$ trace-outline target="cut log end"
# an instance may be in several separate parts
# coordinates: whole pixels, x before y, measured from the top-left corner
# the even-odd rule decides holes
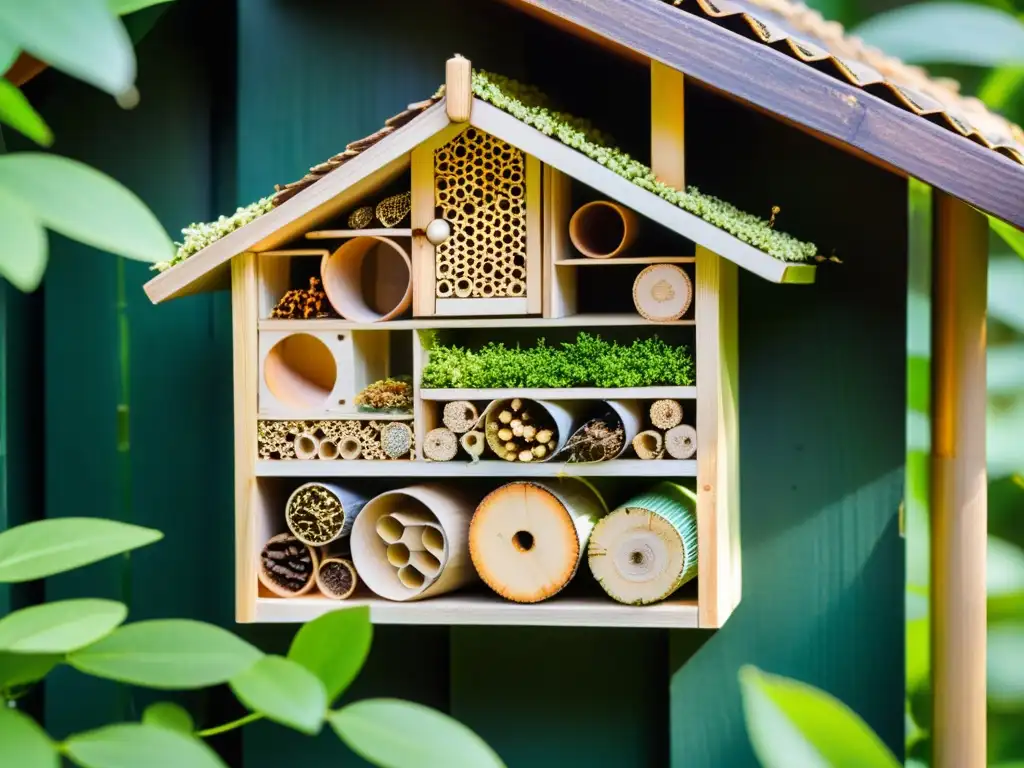
[[[316,582],[321,592],[327,597],[338,600],[344,600],[350,597],[354,592],[358,582],[357,574],[351,562],[347,560],[338,558],[331,558],[323,561],[317,571]]]
[[[271,592],[281,597],[290,597],[304,594],[314,585],[317,568],[317,558],[313,549],[301,542],[290,533],[281,533],[271,538],[265,545],[261,553],[258,580]]]

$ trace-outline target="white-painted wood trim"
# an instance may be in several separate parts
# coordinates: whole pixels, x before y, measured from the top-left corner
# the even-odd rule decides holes
[[[593,388],[585,387],[556,389],[540,388],[513,388],[469,389],[453,388],[421,389],[419,395],[420,399],[437,401],[502,399],[516,397],[534,399],[554,400],[661,399],[693,399],[697,397],[697,388],[681,386],[658,386],[653,387]]]
[[[330,411],[279,409],[261,409],[258,414],[258,418],[262,420],[290,420],[313,421],[331,420],[348,421],[413,421],[413,414],[374,413],[364,412],[340,413],[336,411]]]
[[[696,476],[696,460],[658,460],[622,459],[586,464],[554,461],[537,463],[511,462],[493,459],[486,459],[473,463],[465,461],[433,462],[426,461],[330,460],[260,460],[256,462],[256,476],[263,477],[483,477],[513,478],[518,477],[628,477],[683,478]]]
[[[312,240],[335,239],[348,239],[363,236],[402,237],[412,237],[412,228],[370,228],[368,229],[315,230],[306,233],[304,238]]]
[[[694,325],[694,320],[688,319],[666,322],[654,322],[633,313],[614,314],[589,314],[547,318],[536,317],[422,318],[388,321],[366,324],[340,319],[301,320],[281,319],[265,319],[260,321],[259,330],[292,331],[341,331],[348,330],[389,331],[434,328],[488,328],[505,327],[528,328],[561,327],[594,327],[649,326],[679,326]]]
[[[478,99],[474,102],[471,124],[513,145],[566,174],[581,181],[620,203],[772,282],[804,282],[813,277],[816,266],[789,264],[774,258],[694,215],[635,185],[579,152],[546,135],[487,103]]]
[[[157,303],[188,293],[191,285],[238,254],[248,250],[270,250],[257,247],[264,240],[290,224],[308,216],[316,216],[321,208],[327,208],[340,193],[391,163],[401,161],[404,166],[412,149],[449,125],[444,99],[374,145],[282,204],[252,222],[219,240],[188,259],[147,282],[144,287],[151,301]]]
[[[633,265],[642,265],[668,263],[695,263],[695,256],[642,256],[640,257],[616,257],[608,259],[578,258],[571,258],[553,262],[555,266],[566,267]]]
[[[650,606],[632,606],[619,604],[606,597],[579,598],[558,596],[536,604],[520,604],[507,601],[496,595],[465,595],[455,594],[411,602],[394,602],[379,598],[365,597],[339,601],[317,596],[292,598],[261,598],[256,601],[255,609],[256,621],[272,623],[304,623],[331,611],[356,606],[369,606],[371,621],[378,624],[546,626],[678,628],[697,628],[697,608],[694,600],[669,600]]]
[[[512,315],[524,315],[528,313],[529,309],[528,299],[524,297],[510,297],[508,298],[436,298],[435,303],[435,315],[440,316]],[[474,321],[468,325],[477,325]]]

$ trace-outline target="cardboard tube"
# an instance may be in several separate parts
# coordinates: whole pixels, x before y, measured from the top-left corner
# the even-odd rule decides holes
[[[339,449],[337,443],[334,441],[327,438],[320,440],[317,456],[322,460],[334,460],[339,458]]]
[[[322,594],[327,597],[338,600],[344,600],[350,597],[354,592],[358,583],[358,578],[354,567],[350,561],[340,558],[328,558],[321,562],[316,574],[316,582]]]
[[[570,239],[578,251],[589,258],[604,259],[615,257],[625,252],[634,242],[638,234],[639,222],[635,213],[621,205],[610,201],[594,201],[581,206],[570,218]]]
[[[389,545],[386,550],[386,558],[389,564],[397,568],[409,564],[410,558],[410,552],[408,547],[400,541]]]
[[[308,460],[315,459],[319,453],[320,445],[320,440],[314,435],[308,432],[301,432],[294,439],[294,446],[296,457],[301,460]]]
[[[474,511],[474,499],[459,489],[439,484],[421,484],[383,493],[368,502],[355,521],[350,539],[353,562],[363,582],[376,594],[387,599],[399,601],[423,599],[457,589],[477,579],[468,552],[469,521]],[[426,526],[422,539],[424,547],[420,554],[410,553],[410,563],[398,570],[388,562],[387,553],[388,544],[378,533],[378,524],[382,518],[390,518],[402,526],[397,538],[414,525]],[[412,557],[421,564],[430,563],[422,556],[428,553],[439,563],[438,573],[429,576],[412,565]],[[386,522],[383,526],[393,539],[396,530]],[[440,553],[431,550],[439,538],[443,544]]]
[[[573,432],[572,427],[578,416],[588,405],[583,401],[553,401],[516,398],[510,400],[497,400],[488,405],[483,416],[486,441],[491,450],[501,459],[507,458],[506,441],[501,439],[500,434],[502,429],[508,426],[500,421],[501,412],[511,410],[511,406],[517,399],[522,403],[518,413],[530,413],[532,424],[538,427],[543,426],[545,422],[553,425],[553,437],[546,445],[547,450],[543,457],[531,459],[538,462],[549,461],[562,450]]]
[[[361,453],[362,449],[361,441],[357,438],[353,436],[347,436],[342,439],[338,447],[339,453],[342,459],[349,460],[358,459]]]
[[[591,530],[606,511],[601,500],[589,485],[575,479],[568,478],[558,482],[513,482],[500,487],[485,497],[474,513],[469,532],[469,547],[472,561],[484,582],[500,595],[515,602],[530,603],[542,601],[556,594],[567,585],[575,574],[585,553]]]
[[[321,265],[322,284],[329,301],[338,314],[350,321],[368,323],[390,320],[405,311],[410,304],[412,295],[411,263],[407,251],[392,239],[379,236],[361,236],[346,241],[332,254],[324,256]]]
[[[375,522],[375,530],[378,536],[388,545],[399,543],[404,532],[404,525],[391,515],[383,515]]]
[[[300,486],[290,495],[285,507],[285,520],[289,529],[297,539],[311,546],[323,546],[349,535],[354,519],[365,503],[365,497],[339,485],[317,482],[311,482]]]
[[[645,460],[651,460],[660,459],[664,453],[664,440],[662,434],[655,430],[647,430],[637,434],[632,441],[633,448],[639,458]]]
[[[427,578],[436,578],[439,574],[443,565],[440,560],[429,552],[424,551],[410,552],[408,563]]]
[[[615,426],[621,426],[623,431],[623,439],[618,449],[614,454],[596,458],[588,458],[584,461],[597,462],[611,460],[621,457],[638,433],[643,419],[642,408],[638,401],[630,400],[609,400],[603,401],[618,422]],[[591,421],[587,421],[580,425],[563,445],[561,452],[571,457],[577,453],[572,447],[575,441],[584,434],[584,430]]]

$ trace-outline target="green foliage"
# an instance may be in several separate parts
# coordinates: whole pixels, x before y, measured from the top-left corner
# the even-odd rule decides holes
[[[56,747],[45,732],[28,716],[16,710],[0,706],[0,758],[5,766],[21,768],[60,768],[60,759]]]
[[[65,753],[77,764],[86,768],[183,768],[227,768],[214,751],[203,742],[185,734],[159,726],[137,723],[126,723],[106,727],[70,737],[63,745]]]
[[[206,687],[223,683],[250,668],[262,658],[262,653],[255,647],[224,629],[197,621],[178,619],[167,619],[140,622],[123,626],[95,644],[69,655],[68,662],[79,670],[92,675],[150,688],[179,690]]]
[[[194,223],[182,229],[183,242],[177,244],[177,251],[170,260],[156,263],[154,269],[164,271],[182,262],[220,239],[260,217],[272,209],[272,197],[268,196],[244,207],[240,207],[230,216],[220,216],[216,221],[205,223]]]
[[[813,259],[818,253],[814,243],[803,242],[774,228],[764,219],[742,211],[731,204],[701,192],[695,187],[680,191],[658,180],[650,168],[613,146],[610,137],[592,127],[588,121],[551,109],[547,98],[535,88],[501,76],[478,70],[473,73],[473,91],[476,96],[540,131],[581,152],[634,184],[728,232],[743,241],[782,261],[801,262]]]
[[[372,625],[369,618],[369,607],[361,606],[342,611],[331,612],[300,628],[293,640],[288,652],[289,659],[300,664],[315,675],[324,685],[327,695],[328,704],[334,701],[354,680],[369,654],[372,638]]]
[[[508,347],[500,343],[489,343],[476,352],[457,346],[434,345],[420,385],[427,388],[506,388],[511,387],[564,388],[590,386],[597,387],[689,386],[694,383],[694,364],[689,349],[684,346],[670,346],[658,337],[635,341],[629,346],[603,340],[600,336],[581,332],[575,341],[549,347],[542,337],[533,348]]]
[[[59,601],[32,606],[16,611],[0,619],[0,650],[17,653],[58,654],[68,653],[96,642],[109,634],[126,619],[128,609],[124,604],[110,600],[85,598]]]
[[[851,710],[829,694],[797,681],[764,673],[752,666],[745,666],[739,671],[745,717],[750,738],[758,759],[765,768],[793,768],[797,766],[812,768],[896,768],[900,763],[874,732]]]
[[[419,704],[391,699],[371,699],[348,705],[328,716],[331,725],[339,736],[353,751],[374,764],[386,768],[426,768],[434,766],[448,768],[503,768],[503,763],[497,755],[483,740],[462,724],[436,711]]]
[[[238,700],[250,709],[263,715],[271,720],[309,735],[316,735],[321,729],[328,702],[325,687],[318,677],[297,662],[277,656],[265,656],[247,669],[231,678],[230,685]]]
[[[0,242],[0,276],[5,277],[17,289],[27,292],[34,290],[42,280],[47,261],[47,242],[45,232],[35,219],[33,212],[16,194],[0,187],[0,229],[4,234]]]
[[[53,141],[52,132],[40,115],[34,110],[21,90],[5,79],[0,78],[0,122],[5,123],[37,143],[44,146],[50,146]]]
[[[0,583],[15,583],[33,580],[64,572],[134,549],[145,546],[162,538],[162,532],[111,520],[69,517],[44,520],[25,524],[0,533]]]
[[[141,720],[144,724],[160,727],[186,734],[191,734],[195,729],[194,722],[190,714],[184,708],[172,702],[157,702],[148,706],[143,712]]]

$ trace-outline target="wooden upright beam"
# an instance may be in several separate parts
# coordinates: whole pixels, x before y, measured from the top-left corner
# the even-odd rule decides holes
[[[986,218],[968,205],[941,192],[936,192],[935,211],[933,314],[932,527],[931,550],[932,592],[933,757],[936,768],[957,768],[986,765],[986,597],[987,487],[985,439],[986,411],[986,329],[988,228]]]
[[[651,166],[657,178],[666,184],[680,190],[685,190],[685,129],[684,74],[657,61],[651,60]]]

